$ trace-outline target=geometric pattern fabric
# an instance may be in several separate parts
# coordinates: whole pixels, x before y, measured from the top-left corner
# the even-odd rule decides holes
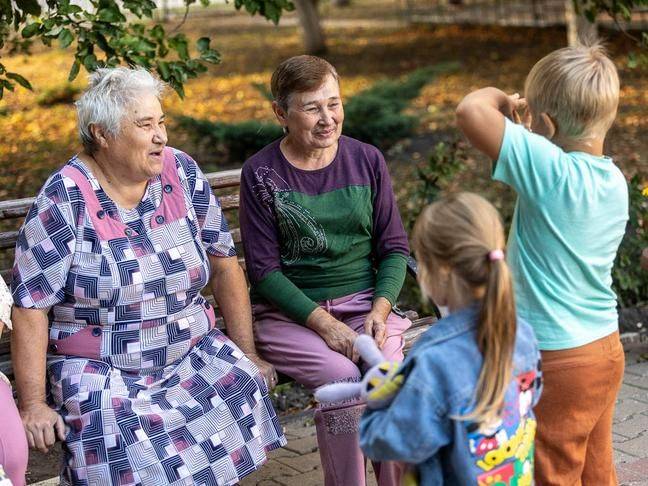
[[[28,214],[17,241],[12,287],[15,305],[28,308],[50,308],[48,371],[53,404],[68,425],[62,481],[79,485],[129,484],[157,485],[168,484],[234,484],[266,461],[266,452],[286,444],[260,372],[227,337],[214,328],[214,311],[199,293],[209,280],[209,255],[221,257],[236,256],[234,244],[218,202],[202,172],[187,154],[166,148],[163,173],[150,181],[141,202],[129,211],[119,207],[108,197],[84,163],[76,157],[48,179]]]

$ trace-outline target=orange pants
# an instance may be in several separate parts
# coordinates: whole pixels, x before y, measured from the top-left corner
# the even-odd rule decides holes
[[[534,410],[538,423],[535,445],[535,479],[538,486],[553,485],[568,486],[577,485],[608,486],[617,485],[612,446],[612,424],[615,401],[623,378],[625,358],[618,331],[610,335],[580,347],[556,351],[542,351],[542,367],[544,388],[539,402]]]

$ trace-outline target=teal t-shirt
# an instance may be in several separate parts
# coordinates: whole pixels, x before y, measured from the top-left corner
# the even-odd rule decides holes
[[[612,289],[612,266],[628,220],[628,200],[627,183],[622,173],[609,157],[598,157],[582,152],[565,152],[546,138],[529,132],[522,126],[506,120],[505,133],[493,177],[513,187],[518,196],[508,243],[508,261],[513,273],[517,308],[520,316],[534,328],[541,350],[557,350],[578,347],[606,336],[618,329],[618,321],[616,296]]]

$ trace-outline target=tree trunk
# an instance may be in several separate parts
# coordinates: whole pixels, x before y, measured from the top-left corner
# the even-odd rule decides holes
[[[321,27],[319,14],[317,6],[317,0],[294,0],[299,19],[301,25],[304,44],[305,49],[308,54],[319,55],[326,52],[326,47],[324,34]]]
[[[588,44],[594,42],[598,37],[598,31],[596,23],[589,22],[589,21],[582,13],[578,14],[574,7],[574,0],[565,0],[565,17],[567,29],[567,42],[569,46],[574,46],[580,43]]]
[[[345,7],[350,6],[351,2],[351,0],[333,0],[332,3],[335,7]]]

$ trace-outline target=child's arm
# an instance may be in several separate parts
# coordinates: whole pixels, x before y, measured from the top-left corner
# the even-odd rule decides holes
[[[439,414],[440,407],[433,395],[434,391],[427,384],[417,381],[415,370],[406,379],[404,384],[388,408],[369,410],[363,415],[360,425],[360,444],[363,451],[370,459],[380,461],[393,460],[416,464],[423,462],[432,456],[450,440],[450,431],[446,429],[446,423]]]
[[[526,102],[516,94],[510,96],[496,88],[489,87],[472,92],[461,101],[456,110],[456,117],[458,126],[473,146],[484,153],[494,161],[498,158],[500,151],[505,128],[505,116],[519,123],[518,110],[526,108]]]

